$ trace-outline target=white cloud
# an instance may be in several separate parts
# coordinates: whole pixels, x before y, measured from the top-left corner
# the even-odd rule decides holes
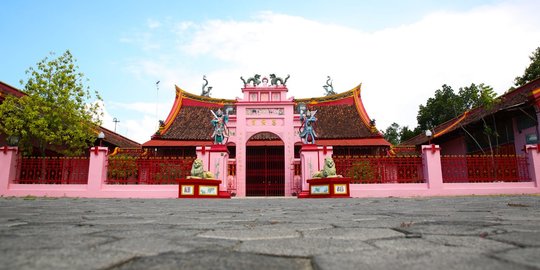
[[[116,129],[117,133],[129,138],[140,143],[143,143],[149,140],[151,136],[158,128],[158,120],[164,120],[168,114],[173,102],[173,100],[161,103],[158,103],[149,101],[143,102],[124,103],[120,102],[108,102],[106,106],[102,106],[104,115],[102,126],[113,131],[115,130],[115,125],[112,114],[109,111],[122,112],[122,116],[117,118]],[[156,118],[156,111],[159,117]]]
[[[505,3],[492,6],[485,6],[464,12],[435,12],[411,24],[369,32],[333,24],[326,24],[300,17],[264,12],[246,21],[224,20],[211,20],[197,24],[192,22],[178,22],[171,26],[171,31],[176,34],[177,47],[162,54],[160,60],[143,59],[132,63],[130,70],[140,76],[164,78],[163,89],[173,89],[175,83],[187,91],[199,94],[202,74],[206,74],[213,89],[213,96],[231,98],[241,95],[239,76],[246,78],[256,73],[267,75],[272,72],[283,77],[292,75],[288,82],[289,94],[298,97],[321,96],[324,92],[322,88],[328,75],[332,76],[335,90],[341,92],[350,89],[363,82],[362,96],[367,110],[371,117],[377,119],[378,128],[383,129],[393,122],[414,127],[419,103],[423,103],[443,84],[450,84],[454,89],[474,83],[486,83],[493,86],[498,93],[502,93],[511,86],[515,77],[521,74],[529,62],[528,56],[540,43],[540,18],[533,10],[540,10],[539,2],[518,2],[514,4]],[[170,105],[174,96],[170,94]]]
[[[173,32],[174,31],[179,34],[184,32],[191,28],[193,25],[194,27],[194,23],[190,21],[183,21],[185,22],[180,22],[176,24],[173,28]]]
[[[133,119],[128,119],[120,123],[118,127],[117,126],[117,131],[124,136],[125,136],[140,143],[143,143],[149,140],[151,135],[157,130],[157,125],[154,117],[149,115],[145,115],[141,118]]]
[[[148,18],[147,23],[148,28],[153,29],[157,28],[161,26],[161,23],[158,21],[154,19],[149,19]]]
[[[149,140],[151,135],[156,131],[158,127],[155,118],[155,114],[145,113],[136,118],[126,119],[117,119],[120,121],[116,123],[116,134],[117,133],[137,142],[141,143],[141,144]],[[112,131],[115,131],[115,124],[113,121],[113,117],[106,108],[108,106],[104,106],[103,109],[104,114],[102,126]],[[129,113],[129,108],[135,108],[135,111],[149,107],[153,105],[155,110],[155,104],[149,104],[138,103],[131,107],[127,106],[128,115],[133,115],[133,113]],[[118,106],[117,104],[109,106],[111,107]],[[127,105],[126,103],[121,105]]]

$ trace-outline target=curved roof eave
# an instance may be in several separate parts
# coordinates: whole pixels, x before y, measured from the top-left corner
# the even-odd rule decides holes
[[[311,104],[316,104],[338,100],[346,98],[348,98],[354,95],[355,91],[361,92],[360,91],[361,87],[361,83],[359,85],[350,90],[340,93],[333,95],[317,97],[307,98],[294,99],[293,101],[296,103],[300,103],[301,102]]]
[[[159,127],[158,134],[163,136],[171,126],[175,119],[178,115],[181,109],[184,99],[189,99],[204,103],[221,105],[235,103],[235,100],[227,99],[221,99],[202,96],[187,92],[179,87],[180,86],[175,85],[175,89],[176,93],[175,100],[171,109],[168,116],[162,126]]]

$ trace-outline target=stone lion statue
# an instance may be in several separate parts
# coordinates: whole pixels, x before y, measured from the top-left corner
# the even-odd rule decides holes
[[[192,166],[191,171],[191,175],[186,178],[191,179],[214,179],[214,175],[212,172],[203,170],[203,161],[200,159],[195,159]]]
[[[323,170],[320,171],[313,174],[312,178],[333,178],[342,177],[341,175],[337,175],[334,160],[330,157],[326,157],[324,161],[324,166]]]

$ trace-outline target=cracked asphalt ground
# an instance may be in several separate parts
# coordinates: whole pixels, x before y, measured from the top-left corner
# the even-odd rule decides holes
[[[336,199],[311,199],[267,198],[220,200],[213,199],[201,200],[43,198],[0,198],[0,269],[280,269],[540,269],[540,196],[475,196],[468,197]]]

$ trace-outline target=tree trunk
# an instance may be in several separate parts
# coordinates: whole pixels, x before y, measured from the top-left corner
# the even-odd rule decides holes
[[[474,136],[467,131],[464,126],[460,124],[460,126],[466,133],[466,134],[470,136],[470,137],[476,144],[482,152],[484,154],[485,154],[484,150],[483,150],[481,145],[479,143],[474,137]]]

